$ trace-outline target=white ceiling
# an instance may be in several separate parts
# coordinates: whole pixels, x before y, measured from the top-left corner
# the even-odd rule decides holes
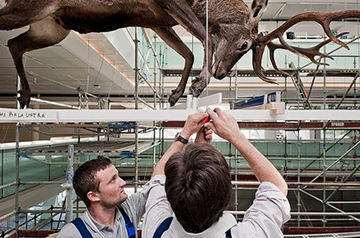
[[[76,96],[78,86],[90,93],[98,95],[110,95],[115,97],[121,95],[134,94],[132,62],[128,57],[121,55],[114,45],[109,42],[109,39],[102,34],[89,34],[81,36],[76,33],[72,33],[64,41],[55,46],[44,49],[34,51],[26,55],[25,59],[25,63],[32,92],[41,95],[57,95]],[[308,11],[333,11],[351,9],[360,9],[360,0],[323,0],[309,1],[289,0],[269,0],[269,5],[262,19],[268,20],[261,23],[260,30],[266,30],[271,31],[283,20],[288,18],[296,14]],[[14,100],[13,97],[5,97],[3,96],[15,93],[16,81],[16,74],[10,54],[6,45],[8,40],[16,36],[28,28],[8,31],[0,31],[0,101]],[[319,31],[320,27],[314,27],[312,22],[298,25],[294,28],[296,32],[306,32],[310,33]],[[353,35],[359,35],[359,24],[351,24],[350,30],[348,25],[345,31],[351,31]],[[216,82],[217,88],[211,88],[212,91],[224,91],[228,90],[226,85]],[[250,86],[245,90],[266,91],[268,87],[259,87],[256,83],[252,86]],[[177,27],[180,36],[186,37],[189,35],[184,30]],[[166,92],[173,88],[174,82],[166,87]],[[339,24],[335,27],[342,32],[342,24]],[[149,90],[142,89],[139,93],[148,93]],[[0,7],[4,6],[4,0],[0,0]],[[69,97],[70,100],[74,100],[74,97]],[[249,4],[252,1],[244,1]],[[258,81],[259,85],[264,83]],[[66,98],[56,100],[66,100]],[[89,47],[88,42],[93,48]],[[34,75],[30,74],[34,71]]]

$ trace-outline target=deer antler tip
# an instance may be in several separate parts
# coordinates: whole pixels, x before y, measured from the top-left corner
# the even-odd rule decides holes
[[[271,79],[264,77],[266,78],[261,78],[262,80],[268,83],[275,84],[279,85],[279,84],[276,79]]]

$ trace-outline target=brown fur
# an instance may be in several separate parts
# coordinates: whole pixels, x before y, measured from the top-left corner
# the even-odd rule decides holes
[[[124,27],[135,26],[150,28],[154,30],[167,44],[185,58],[185,64],[183,74],[180,83],[169,98],[170,105],[174,105],[183,94],[189,74],[193,64],[194,56],[171,28],[179,23],[205,45],[206,34],[205,29],[205,0],[60,0],[5,0],[7,4],[4,8],[0,9],[0,30],[10,30],[30,25],[29,31],[9,40],[8,44],[19,76],[21,80],[21,87],[19,100],[22,108],[29,104],[31,92],[24,69],[22,59],[24,53],[56,44],[63,40],[69,33],[70,29],[81,33],[109,31]],[[198,97],[206,86],[209,79],[207,75],[222,79],[239,59],[249,50],[257,35],[257,24],[267,4],[267,0],[253,0],[251,9],[241,0],[209,0],[209,54],[204,60],[204,66],[199,76],[193,82],[189,92]],[[256,17],[251,16],[255,9],[259,10]],[[215,56],[215,61],[212,65],[212,57]]]

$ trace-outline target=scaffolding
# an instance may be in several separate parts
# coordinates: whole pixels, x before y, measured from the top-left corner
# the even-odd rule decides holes
[[[263,130],[270,131],[276,139],[252,140],[256,147],[275,164],[288,183],[292,208],[292,219],[283,227],[287,237],[359,237],[359,230],[360,214],[357,206],[360,191],[359,174],[359,130],[360,126],[359,117],[355,115],[358,110],[358,99],[357,80],[359,76],[360,69],[356,64],[359,55],[348,55],[354,58],[354,68],[330,69],[328,67],[308,69],[307,65],[282,69],[290,76],[284,76],[274,70],[265,70],[264,74],[270,78],[284,78],[283,101],[287,104],[285,114],[273,117],[268,114],[259,117],[258,110],[241,110],[237,112],[227,111],[240,120],[238,123],[240,128],[247,130]],[[230,145],[215,144],[217,148],[222,148],[221,152],[226,155],[232,170],[234,194],[232,203],[227,211],[234,214],[240,222],[249,204],[241,205],[241,196],[248,197],[255,192],[259,183],[255,182],[256,179],[237,151]],[[236,68],[228,73],[230,94],[228,100],[234,109],[236,103],[242,100],[250,101],[254,98],[240,97],[238,91],[239,86],[238,78],[251,77],[256,77],[255,73],[251,70]],[[327,77],[343,77],[352,78],[341,97],[328,98],[326,94]],[[323,81],[323,94],[322,98],[312,96],[314,81],[320,77]],[[164,69],[165,77],[177,77],[181,74],[181,70]],[[288,97],[289,79],[294,86],[296,93],[295,99]],[[312,77],[311,86],[306,89],[301,77]],[[165,127],[177,126],[181,127],[184,123],[178,122],[166,122]],[[312,135],[313,139],[303,139],[300,134],[305,131]],[[344,116],[349,112],[348,118],[337,118],[329,115],[333,113]],[[311,147],[316,147],[315,153],[310,154],[306,151]],[[335,58],[348,56],[332,55],[338,48],[328,53]],[[359,37],[351,39],[347,44],[358,41]],[[197,75],[201,70],[192,70],[193,75]],[[338,135],[329,140],[329,134]],[[280,149],[278,153],[272,154],[276,149]],[[348,96],[353,89],[353,97]],[[277,132],[281,132],[281,136],[277,138]],[[289,113],[294,113],[292,118]],[[310,233],[321,233],[316,235]]]
[[[283,131],[282,138],[272,140],[251,140],[255,145],[267,147],[265,155],[274,163],[278,162],[278,168],[288,183],[292,204],[292,219],[283,229],[289,233],[300,232],[296,227],[313,233],[315,227],[330,229],[332,224],[347,225],[348,232],[342,237],[356,237],[360,213],[354,205],[360,203],[357,199],[360,188],[358,180],[360,163],[358,156],[360,113],[357,109],[357,97],[355,92],[354,98],[348,99],[347,95],[352,88],[356,92],[356,83],[360,69],[306,69],[303,66],[296,69],[286,69],[290,76],[297,92],[297,98],[293,100],[289,98],[284,99],[288,108],[283,115],[273,115],[267,110],[227,111],[239,121],[239,127],[245,129],[265,129],[273,132]],[[128,110],[126,114],[119,110],[104,111],[90,110],[82,116],[85,112],[61,110],[52,111],[33,110],[36,119],[22,118],[20,110],[0,110],[0,121],[18,121],[38,123],[46,122],[59,123],[77,123],[73,125],[65,124],[57,124],[52,126],[76,128],[78,138],[81,138],[83,130],[94,133],[99,137],[123,133],[134,134],[134,143],[127,141],[96,141],[75,145],[74,154],[91,155],[95,153],[117,158],[132,158],[134,163],[127,167],[118,168],[125,177],[134,177],[132,183],[136,191],[149,177],[151,170],[146,166],[140,166],[140,155],[144,154],[143,158],[151,160],[151,167],[155,166],[157,160],[165,150],[166,143],[161,143],[161,148],[157,149],[164,137],[164,127],[181,127],[186,119],[195,110],[158,110],[164,107],[164,77],[181,75],[181,70],[162,70],[165,74],[155,73],[152,86],[143,74],[139,72],[138,59],[135,59],[135,110]],[[17,136],[16,155],[16,176],[15,181],[0,186],[0,190],[13,186],[16,188],[15,210],[0,218],[0,222],[15,215],[16,230],[25,225],[20,223],[19,214],[24,213],[45,214],[50,212],[52,218],[67,210],[63,207],[50,210],[19,210],[19,186],[25,184],[39,184],[39,181],[22,181],[19,175],[20,156],[45,165],[68,165],[67,161],[56,161],[51,156],[69,154],[70,148],[65,145],[43,149],[23,150],[18,143],[19,139]],[[233,178],[234,192],[233,202],[229,209],[240,222],[244,214],[241,198],[244,194],[253,194],[259,184],[236,150],[229,144],[219,145],[229,162]],[[312,86],[316,77],[324,77],[324,91],[326,86],[326,77],[333,76],[354,77],[342,98],[331,99],[332,103],[336,102],[335,110],[327,110],[326,105],[330,101],[325,96],[320,100],[312,100],[310,96],[312,89],[306,90],[301,80],[302,75],[313,77]],[[233,102],[239,99],[238,86],[238,77],[254,77],[253,71],[236,69],[230,73],[230,88],[235,87]],[[139,97],[139,79],[144,81],[154,92],[154,106]],[[139,102],[150,108],[145,119],[138,109]],[[306,140],[301,138],[301,131],[313,131],[314,139]],[[141,141],[139,135],[152,131],[154,140]],[[47,124],[35,124],[37,129],[32,130],[46,133]],[[341,132],[340,138],[331,140],[327,139],[328,132],[332,133]],[[315,145],[317,153],[304,154],[302,150]],[[345,102],[353,104],[352,110],[341,110],[341,105]],[[134,42],[137,53],[139,41],[137,36],[139,28],[135,28]],[[265,75],[273,77],[283,77],[274,71],[266,70]],[[162,61],[154,60],[154,69],[163,68]],[[289,235],[285,237],[321,237],[321,235]],[[344,201],[342,197],[344,193],[353,194],[353,199]],[[150,47],[146,54],[151,51],[155,59],[158,57],[156,49]],[[272,145],[281,152],[274,154],[270,153]],[[18,125],[17,132],[21,127],[30,129],[30,124]],[[132,121],[132,124],[112,123],[115,121]],[[74,214],[83,212],[77,204]],[[314,110],[318,104],[323,105],[322,110]],[[46,159],[38,160],[38,155],[45,155]],[[193,75],[198,75],[199,70],[192,70]],[[160,128],[156,121],[168,121],[162,123]],[[335,150],[344,149],[347,145],[347,150],[338,152]],[[114,142],[116,146],[122,144],[121,148],[114,147]],[[339,233],[345,229],[333,231]],[[149,147],[154,150],[149,154]],[[81,163],[75,159],[74,164]],[[42,223],[34,226],[40,228]],[[56,182],[47,181],[43,184]]]
[[[353,118],[346,120],[333,120],[324,114],[323,120],[314,121],[305,121],[301,118],[297,121],[274,122],[269,124],[261,122],[239,123],[240,128],[248,128],[274,130],[284,130],[283,138],[276,138],[277,143],[282,143],[284,147],[282,156],[268,159],[275,161],[283,161],[279,169],[288,183],[292,205],[291,219],[284,228],[285,237],[359,237],[360,212],[357,208],[360,185],[358,181],[360,162],[358,157],[360,141],[359,130],[359,119]],[[315,109],[317,103],[317,108],[327,109],[326,107],[329,102],[336,106],[330,109],[337,110],[341,108],[351,108],[351,111],[357,110],[357,95],[356,82],[359,76],[360,68],[348,69],[328,69],[325,65],[323,69],[319,69],[319,65],[313,70],[304,69],[310,64],[294,69],[287,70],[297,92],[297,98],[294,103],[284,98],[287,107],[295,110],[304,109]],[[341,98],[328,100],[326,96],[326,80],[328,76],[337,77],[352,77],[353,79]],[[304,151],[304,141],[299,133],[304,130],[311,130],[315,138],[307,143],[318,143],[318,154],[309,158]],[[248,182],[239,182],[237,177],[244,174],[237,172],[240,161],[237,154],[229,158],[235,161],[234,174],[236,178],[234,182],[236,195],[239,190],[239,186],[243,186],[245,190],[254,185]],[[311,100],[310,97],[316,77],[323,77],[323,100]],[[297,148],[297,153],[290,155],[288,146],[289,142],[288,133],[296,134],[292,142]],[[300,75],[304,75],[313,78],[309,90],[305,88]],[[244,212],[238,212],[238,196],[235,196],[234,211],[230,211],[237,215],[244,215]],[[336,139],[328,140],[328,132],[336,134],[335,132],[341,133]],[[345,145],[349,147],[340,153],[334,151]],[[352,88],[354,93],[353,98],[349,99],[348,94]],[[295,169],[289,167],[289,162],[296,162]],[[285,76],[285,89],[283,93],[287,95],[287,80]],[[274,72],[267,72],[268,76],[274,77]],[[232,75],[238,76],[240,71],[236,70]],[[344,194],[348,194],[348,200],[344,200]],[[359,55],[355,55],[353,60],[359,59]],[[338,48],[326,54],[337,52]],[[360,38],[356,37],[348,44]],[[237,77],[235,77],[235,85],[237,85]],[[342,106],[346,100],[347,106]],[[318,208],[314,207],[313,203],[317,204]],[[235,99],[239,93],[236,92]],[[318,167],[313,165],[317,163]],[[340,227],[331,227],[335,225]]]
[[[68,121],[52,123],[48,121],[39,122],[21,122],[16,120],[16,132],[15,145],[2,146],[2,176],[0,189],[1,197],[5,197],[4,189],[14,189],[13,199],[14,209],[0,217],[0,223],[7,223],[7,229],[0,237],[13,233],[18,237],[32,235],[46,235],[55,232],[64,220],[68,222],[73,219],[73,211],[76,216],[85,211],[79,207],[79,199],[73,200],[72,179],[74,168],[87,160],[100,155],[109,157],[117,168],[124,161],[132,161],[132,171],[123,178],[130,179],[126,183],[133,186],[135,193],[139,188],[139,157],[142,153],[152,150],[153,160],[152,166],[154,166],[157,154],[162,153],[160,146],[163,134],[161,126],[154,121],[150,123],[146,122],[134,121],[130,117],[129,120],[101,120],[83,123],[79,122],[72,123]],[[154,110],[164,107],[164,80],[161,74],[162,63],[156,48],[156,34],[153,41],[142,28],[134,28],[127,31],[133,40],[135,48],[135,89],[134,98],[136,111],[141,103],[150,110]],[[20,205],[20,198],[26,188],[36,187],[57,186],[59,190],[66,189],[66,198],[62,206],[58,207],[51,206],[49,210],[37,209],[22,209]],[[48,167],[48,180],[42,181],[26,181],[26,176],[20,174],[20,164],[24,161],[28,161],[38,167]],[[67,138],[59,142],[53,141],[38,143],[34,142],[27,146],[20,142],[20,130],[25,130],[45,135],[49,137],[63,137]],[[16,159],[14,171],[15,177],[14,181],[7,183],[3,182],[5,150],[15,149]],[[88,108],[88,96],[97,97],[84,91],[79,88],[79,107],[75,107],[47,101],[40,99],[36,99],[53,105],[67,107],[73,109]],[[153,106],[139,96],[140,81],[153,91]],[[152,81],[140,71],[140,62],[147,62],[152,56],[153,65],[149,67],[152,71]],[[40,118],[44,115],[26,110],[20,110],[15,114],[20,115],[27,111],[29,117],[36,117]],[[51,174],[53,167],[66,171],[56,178]],[[97,113],[102,114],[111,102],[107,101]],[[39,222],[40,214],[48,214],[46,219]],[[47,231],[38,231],[46,226]],[[77,110],[69,110],[70,115]],[[125,139],[121,139],[119,135],[124,135]],[[16,226],[11,227],[12,221]],[[139,35],[143,38],[139,41]],[[74,139],[68,139],[69,135]],[[147,136],[140,136],[151,133]],[[2,208],[5,209],[4,202]]]

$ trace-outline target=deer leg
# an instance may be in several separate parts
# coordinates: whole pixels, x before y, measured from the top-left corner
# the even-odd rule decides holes
[[[193,35],[201,41],[204,47],[204,52],[206,52],[206,31],[204,26],[195,14],[188,3],[184,0],[171,0],[173,1],[165,0],[155,0],[155,2],[165,10],[169,14],[182,26]],[[211,39],[212,38],[208,37],[209,53],[206,58],[206,53],[204,59],[204,64],[201,72],[199,76],[195,80],[190,88],[190,93],[197,97],[198,97],[206,86],[210,78],[211,74],[208,74],[205,72],[211,72],[210,70],[212,63],[212,46]],[[206,76],[208,75],[208,79]]]
[[[9,2],[6,6],[0,9],[0,30],[10,30],[26,26],[30,24],[41,20],[53,13],[57,10],[53,0],[45,1],[32,0],[20,1],[14,0]]]
[[[194,57],[192,53],[182,40],[179,37],[172,28],[153,28],[154,31],[173,49],[185,59],[185,64],[180,82],[176,89],[172,90],[172,92],[168,100],[171,106],[174,106],[175,104],[183,94],[185,90],[186,85],[192,66],[194,61]]]
[[[182,26],[188,31],[202,42],[204,43],[205,41],[206,33],[205,28],[200,21],[191,8],[187,1],[183,0],[154,0],[155,2],[156,3],[160,6],[170,15]]]
[[[10,52],[14,61],[15,66],[21,82],[20,96],[18,99],[20,103],[21,108],[24,108],[25,106],[29,106],[31,93],[30,87],[27,79],[23,63],[23,54],[30,51],[47,47],[58,43],[64,39],[70,32],[57,24],[53,18],[49,17],[43,20],[38,22],[31,25],[28,31],[8,41],[8,44]]]
[[[208,53],[206,53],[206,49],[205,47],[204,54],[204,61],[202,69],[199,76],[197,76],[193,81],[192,79],[192,84],[189,89],[191,94],[195,97],[198,97],[207,86],[209,84],[211,76],[212,76],[209,70],[211,66],[213,51],[209,41]],[[206,60],[206,55],[208,56]],[[207,62],[209,62],[208,66]]]

